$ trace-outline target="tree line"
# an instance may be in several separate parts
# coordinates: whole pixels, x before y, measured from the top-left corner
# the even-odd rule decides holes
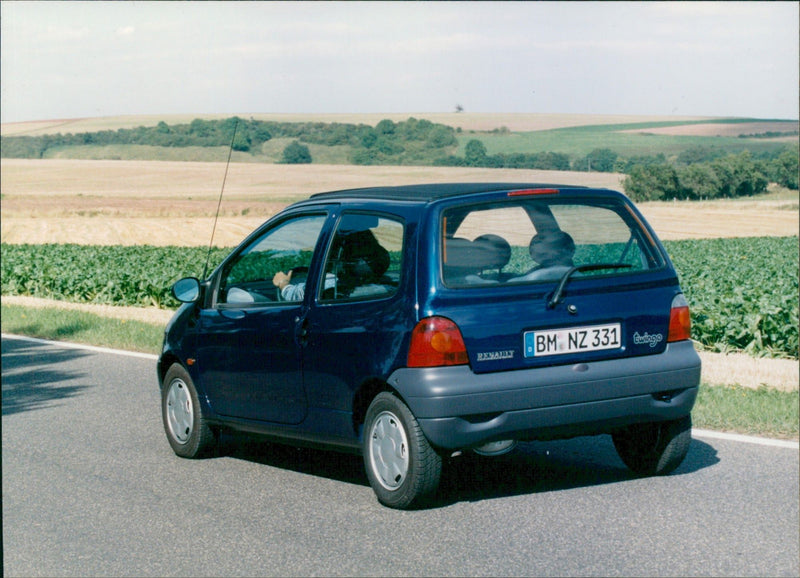
[[[223,120],[194,119],[189,123],[170,125],[162,121],[155,126],[82,133],[0,137],[0,155],[5,158],[45,158],[48,152],[72,146],[145,145],[160,147],[230,147],[236,151],[259,155],[263,144],[275,138],[292,139],[284,148],[280,162],[294,164],[314,162],[308,145],[349,147],[348,161],[357,165],[427,165],[517,169],[564,170],[624,173],[623,189],[635,200],[706,199],[748,196],[764,192],[771,181],[791,189],[798,189],[798,148],[795,144],[777,152],[755,157],[749,152],[731,154],[718,148],[698,146],[686,149],[674,158],[668,159],[663,155],[623,157],[610,148],[596,148],[583,157],[574,158],[565,153],[551,152],[490,154],[480,139],[468,140],[462,156],[458,154],[457,129],[423,119],[410,118],[399,123],[385,118],[374,126],[364,124],[309,122],[281,122],[231,117]]]
[[[730,198],[753,195],[765,192],[768,184],[773,182],[793,190],[798,190],[798,146],[790,146],[777,153],[756,158],[748,150],[734,155],[713,147],[692,147],[682,152],[673,160],[668,160],[664,154],[624,158],[609,148],[596,148],[586,156],[574,159],[565,154],[548,152],[489,155],[485,146],[479,139],[473,139],[466,144],[463,157],[452,155],[439,160],[437,164],[448,166],[613,172],[626,174],[623,184],[624,191],[636,201],[653,200]]]
[[[692,200],[744,197],[765,192],[769,183],[773,182],[793,190],[798,190],[798,148],[786,148],[778,157],[768,160],[755,159],[748,150],[738,154],[729,154],[711,161],[686,164],[660,163],[637,165],[631,168],[623,182],[624,191],[635,201],[680,199]]]
[[[457,147],[456,131],[451,127],[415,117],[398,123],[385,118],[374,127],[364,124],[308,122],[280,122],[232,117],[224,120],[193,119],[190,123],[170,125],[162,121],[155,126],[81,133],[53,134],[34,136],[0,136],[0,154],[4,158],[45,158],[49,151],[72,146],[143,145],[161,147],[230,147],[235,151],[259,154],[264,143],[274,138],[295,138],[288,152],[284,149],[283,162],[310,162],[307,144],[351,147],[350,160],[355,164],[413,164],[442,154],[441,150]]]

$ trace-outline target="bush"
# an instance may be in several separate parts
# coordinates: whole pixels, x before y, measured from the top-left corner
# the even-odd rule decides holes
[[[676,169],[669,164],[647,166],[643,165],[634,167],[629,175],[622,181],[623,189],[630,198],[637,202],[644,201],[662,200],[678,198],[681,190]]]
[[[799,153],[798,148],[796,148],[786,150],[777,158],[770,163],[767,168],[771,179],[778,184],[790,189],[798,190],[798,175],[800,170]]]
[[[599,148],[591,151],[586,157],[579,159],[573,163],[573,169],[579,171],[608,172],[613,172],[619,155],[613,150],[606,148]]]
[[[309,164],[313,162],[308,147],[299,143],[298,141],[294,141],[285,147],[282,157],[282,162],[288,164]]]
[[[487,156],[487,152],[484,144],[480,140],[473,139],[468,142],[465,148],[465,161],[467,165],[475,167],[480,166],[485,166]]]
[[[685,166],[674,166],[668,163],[639,165],[634,166],[623,182],[624,191],[635,201],[683,199],[728,198],[751,196],[765,192],[769,181],[765,173],[771,165],[753,159],[748,151],[735,155],[729,155],[717,159],[709,163],[696,163]],[[786,155],[787,166],[791,166],[791,159]]]

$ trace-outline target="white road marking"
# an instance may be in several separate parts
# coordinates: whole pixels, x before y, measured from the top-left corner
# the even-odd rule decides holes
[[[698,429],[692,428],[692,435],[701,438],[706,438],[719,439],[759,445],[786,448],[800,450],[800,442],[796,441],[765,438],[729,433]]]
[[[27,341],[40,344],[57,346],[66,348],[86,350],[101,353],[107,353],[147,359],[157,360],[159,356],[152,354],[113,349],[82,344],[59,341],[54,341],[24,336],[6,334],[1,334],[3,339],[9,339]]]

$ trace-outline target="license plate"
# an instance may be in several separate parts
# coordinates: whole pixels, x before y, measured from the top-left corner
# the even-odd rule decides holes
[[[525,357],[531,357],[555,355],[613,349],[621,347],[621,327],[619,323],[610,324],[540,331],[525,332],[524,336],[525,344]]]

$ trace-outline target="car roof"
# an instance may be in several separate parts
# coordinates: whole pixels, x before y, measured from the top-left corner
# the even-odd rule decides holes
[[[585,189],[587,188],[571,185],[548,184],[538,183],[490,183],[443,183],[349,189],[313,194],[310,198],[314,200],[341,199],[378,199],[428,202],[444,198],[480,193],[499,191],[531,189]]]

